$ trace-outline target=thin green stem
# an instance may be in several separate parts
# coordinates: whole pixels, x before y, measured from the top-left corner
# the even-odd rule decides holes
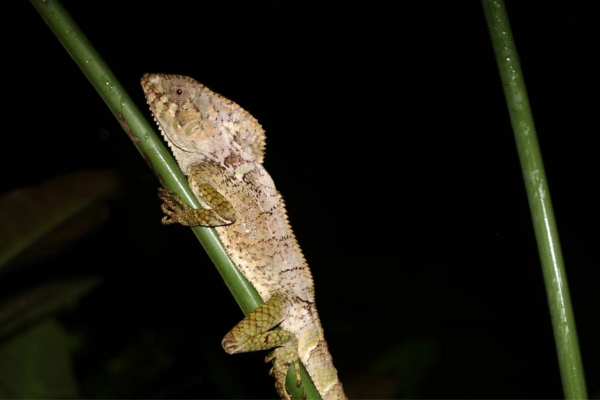
[[[507,102],[520,160],[540,256],[551,316],[565,396],[570,399],[587,399],[587,394],[576,329],[563,260],[551,199],[533,120],[516,49],[503,0],[483,0],[483,6]]]
[[[29,0],[97,91],[118,120],[138,150],[149,165],[155,171],[164,187],[176,193],[186,202],[196,208],[201,206],[189,188],[187,180],[167,148],[103,60],[81,30],[58,1]],[[227,255],[214,229],[210,228],[194,227],[193,231],[214,263],[238,304],[246,315],[263,302],[256,291],[240,273]],[[321,398],[302,365],[301,368],[303,382],[300,387],[296,387],[295,382],[287,387],[294,398],[301,398],[304,390],[308,398],[315,399]],[[292,365],[289,370],[295,376]]]

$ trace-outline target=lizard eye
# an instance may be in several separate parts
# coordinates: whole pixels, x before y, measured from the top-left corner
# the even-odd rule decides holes
[[[180,86],[174,86],[172,89],[172,93],[177,97],[183,97],[186,93],[186,91],[184,87]]]

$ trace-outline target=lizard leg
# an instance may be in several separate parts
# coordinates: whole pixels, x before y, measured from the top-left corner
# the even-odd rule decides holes
[[[235,213],[232,204],[209,184],[202,184],[197,186],[196,193],[200,200],[207,204],[211,208],[193,209],[182,201],[175,193],[159,188],[159,197],[163,202],[161,208],[166,215],[162,219],[162,224],[173,224],[177,223],[187,226],[218,226],[231,224],[236,220]]]
[[[297,385],[301,383],[298,352],[298,341],[293,333],[285,330],[269,330],[286,318],[289,303],[285,296],[274,294],[268,301],[258,307],[233,328],[224,338],[222,342],[223,347],[227,353],[231,354],[271,349],[276,348],[264,361],[269,362],[275,360],[269,374],[275,378],[276,388],[280,396],[286,400],[291,398],[285,387],[285,379],[290,365],[294,362]]]

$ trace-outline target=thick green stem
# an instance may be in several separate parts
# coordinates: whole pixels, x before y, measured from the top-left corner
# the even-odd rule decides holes
[[[188,185],[187,180],[167,148],[103,60],[81,30],[57,0],[30,0],[30,1],[114,114],[142,156],[159,177],[165,188],[174,191],[186,202],[197,209],[200,205]],[[246,315],[263,302],[255,290],[240,273],[228,257],[214,229],[201,227],[194,227],[193,231],[219,271],[229,289]],[[303,381],[301,387],[296,387],[295,382],[287,387],[295,399],[301,397],[304,390],[308,398],[316,399],[321,398],[302,365],[301,369]],[[289,370],[296,376],[292,365]],[[192,248],[184,251],[194,251]]]
[[[551,316],[565,397],[571,399],[586,399],[587,395],[576,330],[562,254],[549,190],[529,103],[516,48],[514,43],[503,0],[482,0],[488,26],[491,36],[511,119],[524,179],[541,261]]]

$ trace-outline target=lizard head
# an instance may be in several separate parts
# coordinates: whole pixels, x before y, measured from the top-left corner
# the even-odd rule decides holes
[[[177,75],[155,74],[145,74],[141,81],[150,108],[162,132],[169,144],[187,152],[197,152],[202,148],[202,144],[219,133],[218,112],[211,103],[210,98],[202,92],[207,88],[189,77]]]
[[[264,132],[256,120],[248,113],[235,103],[213,92],[192,78],[180,75],[158,74],[144,74],[141,82],[147,101],[164,137],[173,151],[184,172],[186,168],[182,165],[182,158],[188,158],[192,154],[199,154],[212,158],[218,158],[218,154],[225,149],[240,148],[257,161],[262,162],[264,150]]]

